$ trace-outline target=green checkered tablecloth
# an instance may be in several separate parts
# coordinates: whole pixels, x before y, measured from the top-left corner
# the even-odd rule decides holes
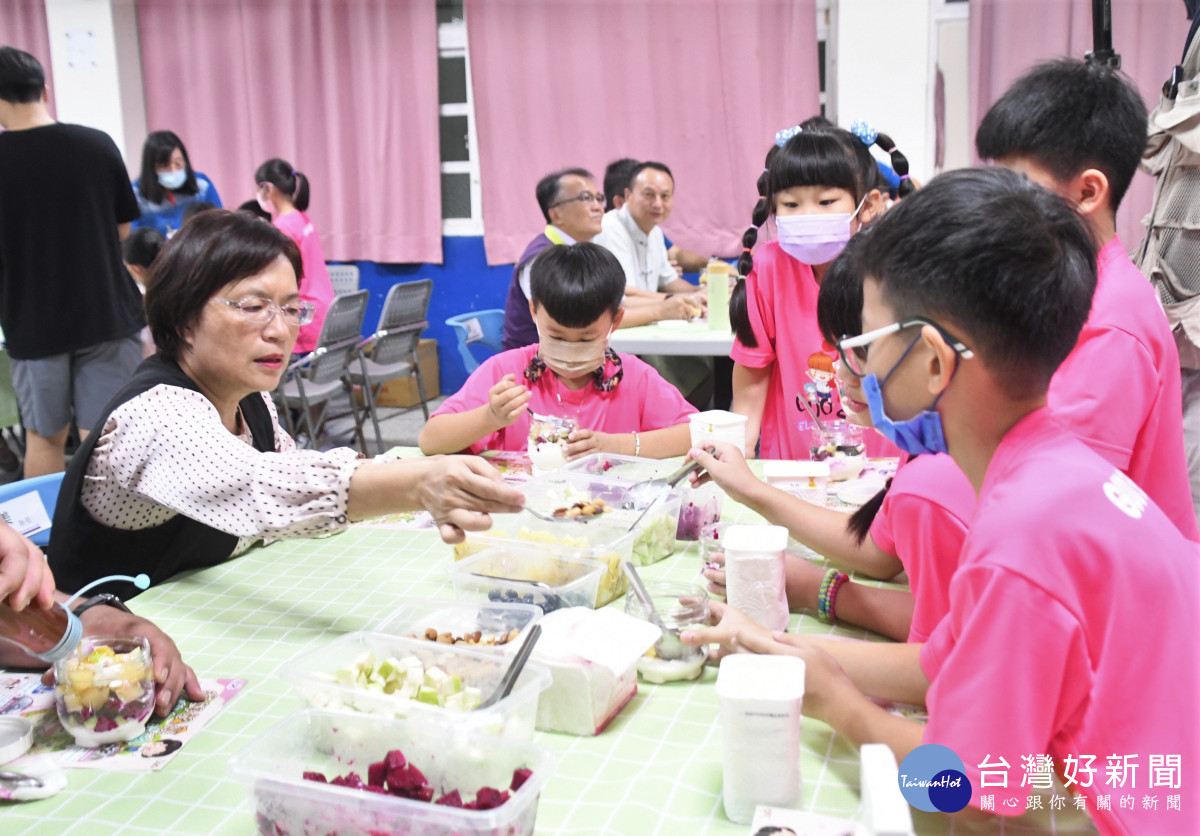
[[[363,526],[330,538],[279,543],[149,590],[134,600],[134,609],[168,629],[200,676],[249,679],[246,689],[160,772],[135,774],[69,769],[69,788],[50,800],[0,806],[0,832],[7,834],[253,834],[256,826],[244,785],[229,774],[227,760],[265,729],[303,706],[276,673],[280,665],[307,647],[346,632],[376,626],[395,609],[398,599],[454,596],[447,572],[453,553],[432,530],[409,531]],[[721,746],[714,669],[709,669],[697,683],[639,684],[639,692],[603,734],[590,738],[538,732],[535,741],[557,753],[558,765],[541,796],[536,825],[539,834],[746,834],[749,828],[726,821],[721,804]],[[810,811],[853,818],[859,805],[857,752],[823,724],[805,719],[802,740],[803,804]],[[665,560],[641,570],[647,581],[695,578],[701,563],[693,542]],[[792,617],[801,632],[864,637],[863,632],[832,627],[806,615]],[[1053,832],[1049,811],[1031,828],[993,822],[983,832]],[[951,832],[947,817],[917,814],[918,833]],[[726,501],[724,520],[759,521],[754,513]],[[1077,814],[1056,824],[1059,833],[1088,826]]]

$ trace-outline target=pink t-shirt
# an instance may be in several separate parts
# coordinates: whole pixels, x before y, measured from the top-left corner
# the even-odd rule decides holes
[[[445,400],[434,414],[465,412],[488,403],[488,391],[505,375],[514,373],[517,382],[532,390],[528,410],[512,425],[479,440],[468,448],[468,452],[478,453],[484,450],[522,451],[527,449],[532,413],[568,417],[576,420],[579,428],[611,433],[645,432],[686,423],[689,415],[696,412],[675,387],[665,381],[655,369],[633,355],[619,354],[624,372],[623,378],[614,389],[604,393],[590,383],[580,390],[573,391],[562,385],[552,371],[547,370],[536,383],[530,383],[522,375],[539,347],[532,345],[503,352],[488,359],[471,375],[459,391]],[[616,368],[610,362],[605,370],[610,376]]]
[[[1098,253],[1098,280],[1091,311],[1076,346],[1051,379],[1047,402],[1057,419],[1086,444],[1134,480],[1190,540],[1200,541],[1183,444],[1180,363],[1171,329],[1151,285],[1130,260],[1116,236]]]
[[[870,529],[870,537],[880,549],[898,558],[904,566],[915,602],[908,642],[925,642],[948,611],[950,582],[959,562],[960,553],[976,504],[976,496],[972,485],[949,455],[937,454],[903,459]]]
[[[796,404],[796,395],[801,395],[822,418],[845,418],[832,369],[837,349],[825,345],[816,318],[818,287],[811,267],[784,253],[773,240],[760,247],[754,254],[754,267],[745,282],[750,321],[759,345],[752,349],[735,339],[730,355],[735,362],[750,368],[771,368],[771,374],[761,422],[759,454],[761,458],[805,460],[810,459],[810,436],[812,421]],[[864,433],[867,454],[871,456],[898,456],[899,450],[876,432]]]
[[[921,652],[921,666],[931,682],[926,701],[930,715],[923,742],[947,745],[962,758],[973,787],[972,805],[981,808],[981,795],[993,795],[996,813],[1014,816],[1024,811],[1030,788],[1038,784],[1035,756],[1050,756],[1071,792],[1085,795],[1089,812],[1102,834],[1200,833],[1200,797],[1194,773],[1200,757],[1200,547],[1186,539],[1134,482],[1065,431],[1045,408],[1023,417],[1006,435],[991,460],[951,590],[950,610]],[[1119,763],[1123,786],[1109,770],[1110,762]],[[1133,796],[1132,809],[1123,809],[1124,796]],[[1153,810],[1143,797],[1157,798]],[[1111,809],[1099,809],[1106,795]]]
[[[334,297],[332,286],[318,235],[313,224],[305,213],[299,210],[274,218],[273,224],[298,244],[301,253],[304,274],[299,280],[299,292],[302,300],[312,302],[316,308],[312,322],[301,327],[293,351],[298,354],[311,351],[316,348],[327,311]]]

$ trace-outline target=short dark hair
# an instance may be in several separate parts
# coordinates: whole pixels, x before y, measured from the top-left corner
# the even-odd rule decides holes
[[[160,253],[149,274],[145,299],[146,316],[158,351],[166,359],[176,359],[184,344],[182,332],[195,323],[209,299],[223,287],[261,272],[282,256],[289,261],[299,281],[303,274],[302,261],[298,247],[290,238],[272,225],[263,223],[243,213],[224,210],[213,210],[199,214],[174,235]]]
[[[152,265],[165,245],[166,239],[155,227],[140,227],[131,231],[129,235],[122,241],[122,258],[126,264],[148,268]]]
[[[256,198],[239,204],[236,211],[270,222],[271,218],[270,213],[264,211],[258,203]]]
[[[849,240],[841,253],[827,268],[820,285],[817,303],[817,320],[819,329],[825,342],[833,346],[843,337],[860,335],[862,330],[862,277],[857,271],[856,255],[862,244],[862,236],[855,235]]]
[[[996,167],[954,171],[940,175],[891,209],[858,235],[865,237],[855,257],[857,274],[878,284],[884,301],[899,319],[926,315],[971,347],[1011,398],[1026,398],[1044,393],[1055,370],[1072,350],[1090,310],[1096,282],[1096,260],[1090,235],[1084,222],[1068,202],[1014,172]]]
[[[255,173],[255,184],[270,183],[289,197],[296,208],[301,211],[308,210],[310,195],[308,178],[301,172],[295,170],[291,164],[280,158],[272,158],[259,166]]]
[[[1107,66],[1074,59],[1061,59],[1038,63],[1019,78],[987,112],[976,133],[976,149],[982,159],[996,160],[1014,156],[1026,157],[1049,171],[1059,181],[1068,181],[1087,168],[1102,170],[1110,183],[1111,207],[1115,212],[1128,189],[1147,144],[1148,114],[1141,96],[1126,76]]]
[[[648,169],[659,171],[667,174],[670,178],[674,187],[674,178],[672,173],[668,166],[661,162],[649,161],[644,161],[639,163],[631,169],[625,188],[632,190],[634,182],[639,174]]]
[[[161,130],[150,133],[144,141],[138,191],[151,204],[161,204],[166,198],[166,191],[159,182],[156,167],[168,163],[174,149],[178,147],[184,159],[187,176],[182,186],[176,192],[186,195],[196,195],[199,190],[188,152],[181,139],[173,131]]]
[[[640,165],[640,161],[632,158],[622,158],[609,163],[605,170],[603,186],[606,197],[605,211],[610,211],[615,208],[613,204],[613,198],[617,195],[623,196],[624,191],[631,184],[633,171]]]
[[[46,87],[44,70],[40,62],[28,52],[9,46],[0,47],[0,99],[10,103],[17,104],[36,102],[41,98]]]
[[[590,180],[595,179],[589,170],[578,167],[560,169],[540,179],[536,187],[536,197],[546,222],[550,224],[549,210],[560,194],[562,177],[572,175],[583,177]]]
[[[202,201],[194,201],[186,206],[181,214],[180,225],[186,223],[197,214],[217,208],[212,202],[200,200]]]
[[[625,289],[625,273],[615,256],[604,247],[588,242],[571,245],[558,245],[543,251],[533,263],[530,278],[531,301],[535,307],[544,308],[548,315],[563,327],[584,328],[596,323],[606,311],[615,317],[620,308]]]

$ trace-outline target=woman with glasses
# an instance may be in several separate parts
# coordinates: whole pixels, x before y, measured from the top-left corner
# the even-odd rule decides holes
[[[297,354],[311,352],[317,346],[326,314],[334,295],[318,233],[306,212],[309,205],[309,182],[307,177],[282,159],[273,158],[260,165],[256,171],[257,201],[261,209],[270,215],[272,223],[295,242],[301,253],[303,270],[298,274],[300,298],[312,307],[312,317],[301,325],[294,349]]]
[[[276,388],[301,326],[313,317],[312,305],[300,297],[297,282],[302,260],[295,244],[279,230],[241,213],[214,210],[197,215],[165,247],[151,270],[145,306],[158,353],[144,361],[131,381],[113,399],[74,458],[63,482],[54,518],[51,567],[64,588],[75,588],[104,575],[145,573],[158,583],[186,570],[215,565],[264,541],[335,534],[354,520],[423,507],[431,512],[446,542],[461,540],[464,531],[490,527],[489,512],[516,512],[523,501],[490,466],[475,458],[443,457],[374,464],[346,447],[326,452],[299,450],[280,425],[268,392]],[[107,584],[106,592],[136,594],[132,584]]]
[[[975,506],[975,490],[948,454],[905,455],[894,479],[851,516],[792,496],[755,478],[736,448],[717,445],[716,457],[693,449],[692,454],[728,494],[774,523],[786,526],[794,537],[838,566],[826,569],[790,555],[787,568],[788,599],[793,608],[813,609],[829,621],[846,621],[900,641],[924,642],[949,609],[949,587]],[[877,422],[863,385],[863,365],[868,352],[887,341],[896,341],[896,361],[879,386],[917,360],[909,356],[925,321],[916,319],[873,333],[844,338],[861,332],[862,284],[852,264],[861,241],[855,236],[827,270],[817,300],[817,322],[825,341],[838,345],[837,386],[849,422],[878,430],[880,422],[898,426],[884,415]],[[906,573],[910,590],[890,590],[851,581],[843,569],[885,581]],[[703,570],[716,592],[723,592],[725,573],[721,566]],[[955,340],[966,358],[972,353]],[[900,425],[901,433],[912,429]]]

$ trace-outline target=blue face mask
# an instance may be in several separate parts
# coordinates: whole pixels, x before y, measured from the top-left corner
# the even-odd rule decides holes
[[[884,410],[882,386],[906,358],[909,352],[917,344],[915,339],[881,382],[874,373],[862,377],[862,385],[875,429],[903,451],[912,456],[925,454],[948,453],[940,416],[934,409],[941,395],[937,396],[930,408],[905,421],[894,421],[887,416]]]
[[[157,173],[157,178],[159,183],[163,188],[174,191],[183,186],[187,178],[187,171],[185,169]]]

